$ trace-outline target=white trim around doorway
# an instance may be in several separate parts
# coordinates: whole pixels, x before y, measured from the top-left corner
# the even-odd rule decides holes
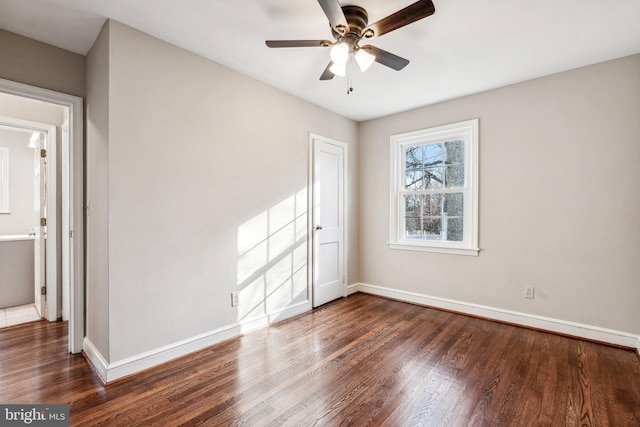
[[[0,92],[59,105],[67,108],[69,112],[68,121],[69,139],[64,138],[58,146],[62,151],[62,181],[64,185],[61,189],[63,196],[62,214],[68,218],[63,219],[62,237],[64,250],[62,254],[63,276],[66,269],[70,284],[69,301],[69,350],[72,354],[81,352],[85,333],[84,308],[84,156],[83,121],[83,99],[79,97],[3,79],[0,79]]]

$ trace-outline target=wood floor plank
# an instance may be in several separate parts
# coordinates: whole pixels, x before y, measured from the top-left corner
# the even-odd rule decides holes
[[[361,425],[384,426],[640,426],[640,358],[631,351],[362,294],[356,294],[306,313],[195,353],[134,376],[104,386],[82,356],[67,354],[67,323],[36,322],[0,330],[0,403],[70,403],[72,426],[279,426],[283,425],[308,426]]]

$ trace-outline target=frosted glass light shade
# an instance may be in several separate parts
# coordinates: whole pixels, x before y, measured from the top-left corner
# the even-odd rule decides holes
[[[334,62],[332,66],[329,69],[333,74],[338,76],[343,77],[346,75],[346,63],[339,64]]]
[[[330,58],[334,64],[346,64],[348,60],[349,56],[349,46],[344,43],[340,43],[334,46],[333,46],[330,52]]]
[[[361,71],[363,72],[367,70],[371,66],[375,59],[375,56],[362,49],[358,49],[354,55],[355,59],[358,64]]]

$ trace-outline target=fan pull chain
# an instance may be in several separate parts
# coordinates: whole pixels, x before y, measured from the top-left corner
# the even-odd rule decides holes
[[[353,93],[352,78],[352,71],[353,55],[350,55],[348,61],[346,73],[347,77],[347,92],[348,96],[352,91]]]

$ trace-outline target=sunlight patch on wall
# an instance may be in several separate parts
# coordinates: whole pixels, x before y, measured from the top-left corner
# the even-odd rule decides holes
[[[237,290],[239,291],[239,301],[237,318],[239,322],[249,320],[280,311],[292,304],[308,300],[307,269],[307,231],[308,227],[307,200],[307,192],[305,188],[247,221],[238,228]]]

